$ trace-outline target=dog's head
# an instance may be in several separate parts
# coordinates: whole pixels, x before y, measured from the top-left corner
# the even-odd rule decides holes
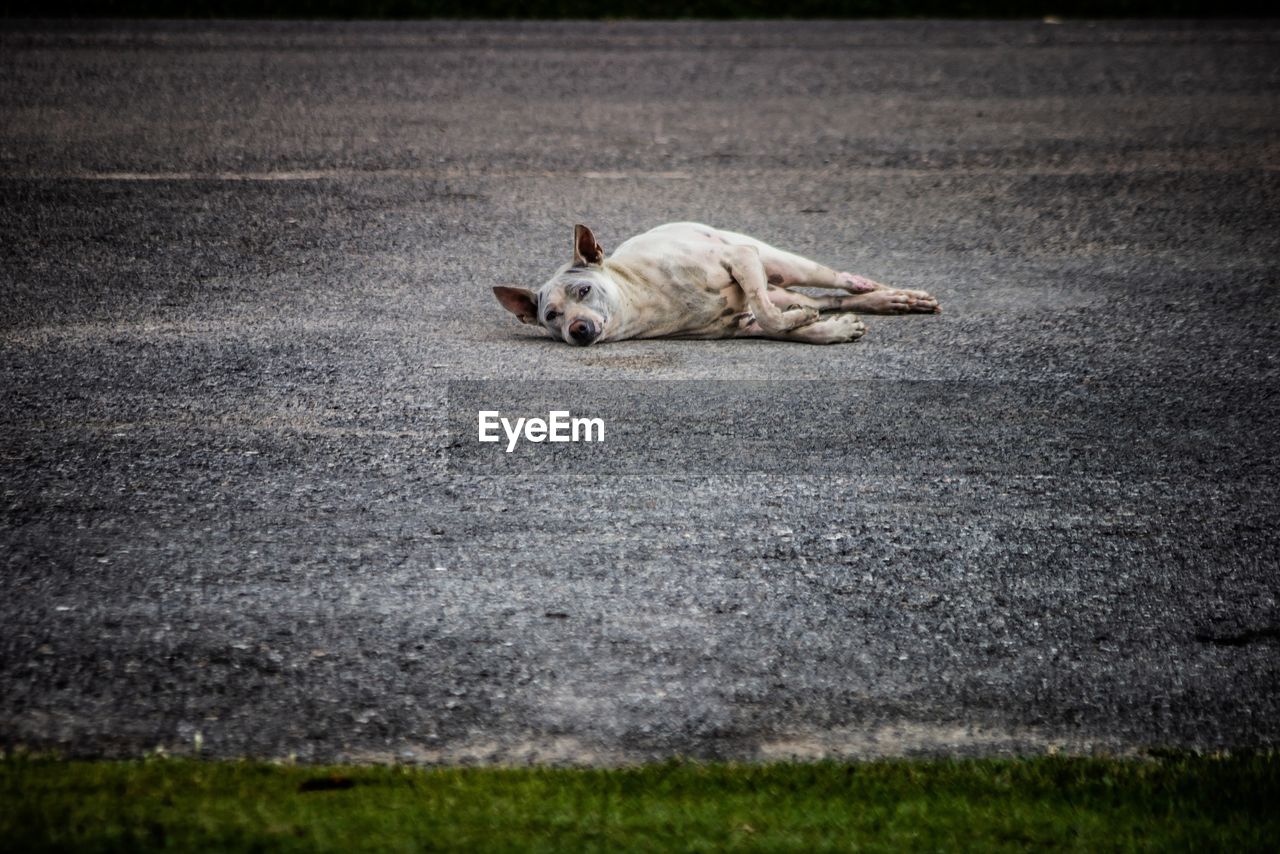
[[[571,344],[585,346],[603,339],[617,306],[617,287],[603,268],[604,252],[589,228],[584,225],[575,225],[573,262],[563,266],[536,291],[522,288],[500,286],[493,289],[498,301],[524,323],[542,325],[553,335]]]

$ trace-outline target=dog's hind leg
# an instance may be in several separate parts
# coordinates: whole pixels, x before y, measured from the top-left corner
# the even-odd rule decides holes
[[[769,300],[782,309],[798,307],[829,311],[852,311],[875,314],[940,313],[937,300],[925,291],[897,289],[851,273],[836,271],[803,257],[778,249],[746,235],[718,230],[719,238],[731,247],[754,247],[765,272]],[[791,293],[786,288],[809,287],[843,290],[854,296],[826,296],[816,297]]]
[[[795,304],[783,309],[771,301],[764,267],[761,262],[758,251],[754,246],[741,245],[725,247],[721,263],[743,292],[748,310],[754,315],[755,322],[764,332],[772,334],[787,332],[814,322],[819,316],[818,310],[810,306]]]
[[[847,310],[873,314],[896,314],[919,313],[933,314],[940,313],[941,309],[936,299],[926,292],[910,290],[884,289],[870,293],[854,295],[841,298],[842,307]]]
[[[781,288],[808,287],[842,289],[850,293],[865,293],[889,287],[854,274],[837,271],[804,257],[776,248],[749,236],[733,232],[719,231],[720,237],[732,245],[746,245],[755,247],[766,272],[768,284]]]
[[[773,286],[769,286],[767,294],[770,302],[782,309],[798,306],[816,309],[821,312],[844,310],[843,300],[848,297],[834,296],[814,296]]]
[[[769,301],[781,308],[800,306],[815,308],[821,312],[850,311],[877,314],[937,313],[941,311],[935,298],[925,292],[893,289],[878,290],[872,293],[843,296],[813,296],[770,286],[768,293]]]

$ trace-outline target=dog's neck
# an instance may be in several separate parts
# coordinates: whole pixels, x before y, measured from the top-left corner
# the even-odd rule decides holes
[[[683,321],[688,309],[676,290],[662,286],[662,272],[655,265],[647,263],[625,263],[609,258],[602,265],[603,274],[608,276],[616,294],[615,300],[619,305],[611,312],[602,337],[613,340],[668,334]]]
[[[610,280],[618,305],[610,314],[602,337],[616,340],[635,336],[645,324],[646,313],[643,309],[652,299],[653,290],[652,283],[643,271],[635,269],[630,265],[619,263],[610,258],[603,261],[602,272]]]

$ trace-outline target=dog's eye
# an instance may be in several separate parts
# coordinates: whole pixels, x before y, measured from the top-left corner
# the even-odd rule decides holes
[[[548,310],[545,316],[546,322],[552,322],[559,316],[559,312],[555,310]]]
[[[591,290],[591,285],[583,285],[577,290],[577,295],[578,299],[585,299],[589,294]]]

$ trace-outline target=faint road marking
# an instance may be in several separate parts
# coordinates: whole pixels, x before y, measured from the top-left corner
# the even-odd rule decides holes
[[[490,171],[403,169],[369,170],[284,170],[280,171],[214,172],[167,171],[147,172],[125,171],[95,171],[12,174],[0,176],[0,180],[71,180],[133,182],[209,181],[214,182],[297,182],[395,178],[429,180],[452,179],[564,179],[606,181],[644,180],[690,180],[700,175],[722,175],[726,170],[719,166],[704,172],[682,171]],[[1223,174],[1280,171],[1280,163],[1256,162],[1244,164],[1140,164],[1115,166],[1075,165],[1019,167],[897,168],[844,166],[805,168],[750,168],[730,170],[734,175],[796,175],[838,173],[848,180],[868,178],[997,177],[1170,174]]]

